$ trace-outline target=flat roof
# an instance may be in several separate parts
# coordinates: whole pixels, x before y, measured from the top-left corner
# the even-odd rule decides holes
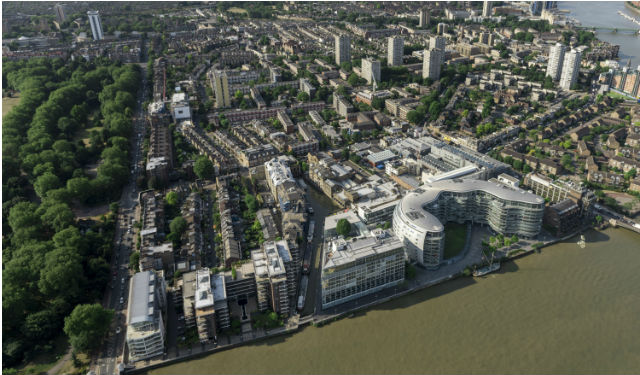
[[[357,237],[347,241],[341,237],[327,243],[324,256],[326,258],[322,269],[328,269],[354,262],[365,257],[381,254],[392,251],[399,248],[403,248],[403,243],[397,237],[390,235],[388,231],[377,230],[376,234],[366,237]]]
[[[147,321],[154,322],[155,294],[156,275],[151,271],[149,271],[135,273],[131,280],[131,292],[129,304],[129,309],[128,324],[133,324]]]
[[[440,220],[423,208],[427,204],[436,200],[442,192],[446,192],[465,193],[475,191],[482,191],[501,199],[532,204],[543,204],[545,199],[521,189],[516,189],[508,187],[503,184],[480,180],[468,180],[454,179],[452,180],[444,180],[424,185],[406,195],[399,204],[400,209],[410,220],[413,224],[430,231],[443,231],[443,225]]]

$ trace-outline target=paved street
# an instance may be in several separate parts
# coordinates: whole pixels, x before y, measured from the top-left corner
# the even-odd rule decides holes
[[[146,99],[146,76],[145,67],[142,67],[143,87],[140,91],[137,104],[138,108],[133,123],[134,129],[132,137],[132,171],[129,182],[123,189],[120,201],[120,207],[116,224],[114,243],[114,257],[112,261],[112,278],[103,303],[107,307],[115,311],[114,318],[100,354],[92,361],[94,370],[99,375],[117,373],[117,365],[123,361],[125,346],[126,323],[130,273],[128,267],[130,255],[135,246],[136,229],[133,224],[137,216],[138,194],[136,179],[142,168],[139,162],[145,158],[142,154],[145,128],[144,111],[142,104]]]

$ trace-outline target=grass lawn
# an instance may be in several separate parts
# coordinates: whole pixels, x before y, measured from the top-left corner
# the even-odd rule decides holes
[[[89,371],[90,359],[88,355],[80,352],[77,356],[78,363],[77,364],[81,367],[76,367],[71,359],[70,359],[64,363],[58,372],[58,374],[83,375]]]
[[[448,222],[450,223],[445,224],[445,236],[444,255],[444,259],[449,259],[459,254],[463,249],[465,245],[467,233],[467,224],[461,224],[453,222]]]
[[[623,95],[617,92],[611,91],[610,91],[606,94],[609,96],[613,98],[620,98],[626,100],[631,100],[634,99],[630,96]]]
[[[246,15],[247,11],[244,9],[236,7],[231,7],[233,8],[230,8],[226,11],[233,13],[245,13]]]
[[[77,131],[74,137],[74,141],[81,140],[82,140],[85,145],[85,146],[89,147],[90,145],[90,141],[89,139],[91,131],[99,131],[104,127],[98,126],[86,129],[81,129]]]
[[[34,358],[23,366],[17,367],[19,374],[36,374],[45,373],[55,365],[66,353],[69,347],[68,340],[66,336],[63,334],[56,339],[54,341],[52,350],[48,352],[39,354]]]
[[[19,96],[15,96],[13,97],[3,97],[2,100],[2,115],[3,117],[14,107],[19,104],[20,100]]]

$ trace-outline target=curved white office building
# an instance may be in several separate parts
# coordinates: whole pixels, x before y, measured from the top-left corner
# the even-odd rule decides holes
[[[440,181],[424,185],[405,196],[395,208],[393,222],[393,226],[396,236],[403,240],[408,257],[429,268],[437,268],[443,260],[444,236],[444,224],[450,221],[462,223],[467,222],[487,224],[494,230],[505,235],[517,235],[523,237],[534,237],[539,233],[543,219],[544,201],[541,197],[523,190],[511,188],[499,183],[479,180],[467,180],[456,179]]]

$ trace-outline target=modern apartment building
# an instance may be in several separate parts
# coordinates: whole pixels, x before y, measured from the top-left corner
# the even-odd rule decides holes
[[[213,88],[216,101],[215,102],[215,108],[225,108],[231,106],[231,102],[229,88],[228,78],[226,73],[222,71],[215,71],[211,73],[211,85]]]
[[[103,31],[99,11],[87,11],[87,14],[92,32],[94,41],[100,40],[104,39]]]
[[[569,52],[565,54],[561,73],[559,86],[563,89],[570,90],[572,86],[576,83],[579,73],[580,64],[581,60],[581,52],[575,49],[574,49]]]
[[[265,311],[269,309],[281,315],[288,315],[290,310],[290,293],[292,289],[295,295],[295,268],[286,241],[279,241],[277,242],[269,241],[264,243],[262,249],[251,251],[251,258],[254,265],[258,307],[259,311]],[[294,286],[290,287],[293,282]]]
[[[166,288],[164,280],[153,271],[138,272],[132,277],[129,294],[126,339],[131,361],[137,361],[162,355],[164,350],[165,325],[163,316],[166,305]]]
[[[66,18],[64,9],[65,5],[63,4],[56,4],[54,7],[54,9],[56,16],[57,21],[60,23],[64,22]]]
[[[398,66],[402,65],[403,61],[403,57],[404,39],[401,37],[389,37],[388,40],[387,63],[390,66]]]
[[[337,66],[343,63],[351,60],[350,41],[350,37],[347,35],[335,35],[335,59]]]
[[[374,82],[380,82],[380,62],[371,58],[364,58],[361,62],[361,69],[362,77],[367,80],[368,85]]]
[[[516,235],[529,238],[536,236],[540,232],[544,211],[544,199],[526,191],[490,181],[453,179],[426,184],[406,195],[396,207],[394,214],[393,225],[394,232],[404,243],[408,258],[431,269],[437,268],[443,260],[444,238],[444,224],[450,221],[462,223],[467,222],[487,224],[496,232],[506,235]]]
[[[439,49],[444,52],[446,47],[446,40],[444,37],[440,36],[432,36],[429,41],[429,50],[438,49]]]
[[[562,43],[557,43],[556,45],[551,47],[549,52],[549,56],[546,74],[546,76],[550,76],[554,81],[558,81],[560,79],[562,70],[565,53],[565,47]]]
[[[380,229],[376,229],[367,235],[356,237],[346,240],[341,237],[326,241],[322,260],[321,289],[322,295],[322,309],[328,308],[399,284],[404,281],[405,261],[403,243],[396,237],[387,232]]]
[[[437,49],[432,49],[430,50],[425,50],[424,53],[422,75],[423,78],[429,78],[435,81],[440,78],[442,62],[444,58],[444,54],[443,50]]]
[[[428,10],[424,8],[420,10],[419,15],[419,22],[418,27],[422,28],[427,27],[430,23],[430,15]]]
[[[485,17],[491,17],[492,9],[492,3],[491,1],[487,1],[485,0],[483,3],[483,7],[482,16]]]

